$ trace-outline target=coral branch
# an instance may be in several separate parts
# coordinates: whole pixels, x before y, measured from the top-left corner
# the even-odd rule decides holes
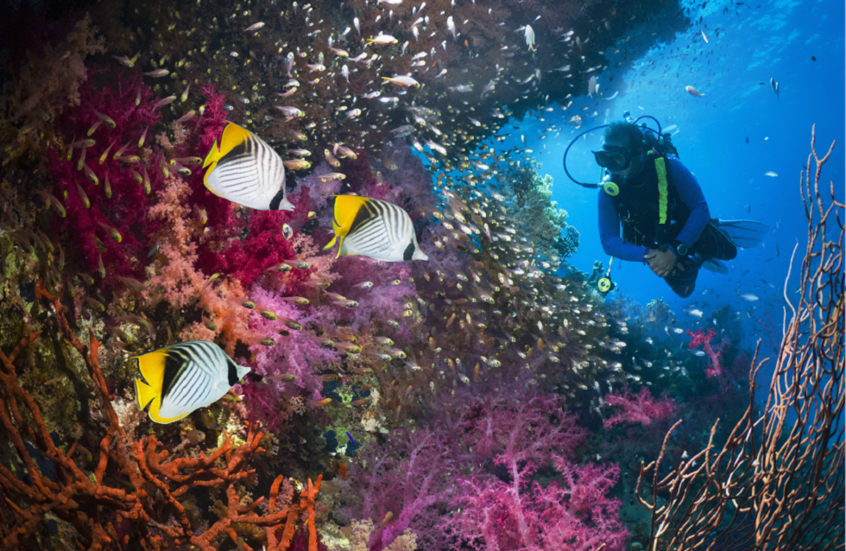
[[[748,407],[723,444],[715,442],[716,422],[707,447],[659,479],[669,432],[658,460],[642,467],[637,486],[638,499],[652,511],[650,549],[719,549],[729,551],[751,549],[842,549],[844,533],[844,429],[842,418],[845,402],[843,383],[846,352],[844,337],[843,217],[844,205],[837,201],[832,184],[830,201],[823,202],[819,185],[821,170],[832,149],[822,158],[817,156],[812,139],[807,173],[802,174],[801,193],[808,221],[808,242],[801,264],[798,305],[791,304],[787,292],[790,271],[785,282],[785,298],[794,315],[785,330],[763,415],[755,401],[755,377],[768,359],[758,361],[759,342],[750,370]],[[710,340],[711,332],[694,338]],[[651,501],[641,497],[641,490],[651,495]],[[645,486],[651,472],[651,489]]]
[[[119,539],[113,519],[129,521],[127,536],[146,549],[160,549],[164,537],[179,545],[191,544],[205,551],[214,550],[225,533],[236,542],[231,524],[247,523],[266,529],[269,550],[285,550],[290,545],[300,510],[308,510],[309,549],[317,549],[314,503],[322,478],[302,492],[299,503],[276,511],[275,505],[282,477],[278,477],[271,490],[271,504],[266,514],[255,513],[261,498],[247,506],[241,505],[240,483],[255,471],[246,467],[254,455],[265,452],[260,443],[265,434],[250,423],[245,443],[236,449],[228,436],[222,446],[208,456],[170,458],[168,450],[156,451],[159,441],[152,435],[134,441],[133,435],[124,430],[110,401],[110,394],[97,357],[99,343],[89,330],[89,344],[83,344],[70,329],[63,304],[38,281],[36,295],[52,308],[57,331],[82,357],[96,389],[97,402],[108,422],[100,443],[93,476],[88,476],[73,457],[76,443],[65,453],[53,440],[37,403],[20,384],[14,363],[26,347],[35,343],[44,330],[35,331],[23,337],[8,355],[0,350],[0,422],[31,482],[26,484],[4,465],[0,465],[0,488],[15,519],[0,526],[1,549],[20,549],[35,545],[34,535],[47,512],[72,525],[76,532],[76,544],[95,550],[111,547]],[[228,504],[225,515],[200,534],[194,532],[185,507],[178,499],[193,488],[216,486],[226,493]],[[105,483],[106,473],[112,478],[129,479],[127,487],[113,487]],[[177,524],[170,523],[165,511],[172,511]],[[281,540],[277,544],[275,535],[285,524]]]

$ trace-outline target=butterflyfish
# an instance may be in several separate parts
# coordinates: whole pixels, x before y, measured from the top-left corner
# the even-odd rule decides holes
[[[210,405],[222,397],[250,371],[249,367],[239,366],[216,344],[206,341],[188,341],[136,356],[143,379],[135,378],[135,397],[139,410],[148,409],[150,419],[157,423],[166,424],[180,420],[196,410]]]
[[[411,260],[428,260],[427,256],[422,252],[418,244],[412,220],[406,211],[392,203],[381,200],[351,195],[337,195],[335,200],[333,227],[335,236],[323,249],[331,249],[338,241],[339,247],[337,256],[343,255],[348,256],[359,255],[388,262],[397,262]]]
[[[282,159],[266,142],[250,131],[230,122],[225,127],[218,145],[217,139],[203,162],[203,168],[208,168],[204,180],[205,185],[212,193],[235,203],[259,210],[293,210],[294,206],[286,199],[285,170]]]

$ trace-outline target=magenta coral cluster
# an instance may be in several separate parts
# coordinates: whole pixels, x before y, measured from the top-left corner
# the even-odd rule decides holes
[[[79,90],[81,101],[78,106],[65,110],[55,123],[57,128],[68,140],[61,149],[49,149],[49,167],[55,183],[54,193],[65,206],[67,217],[55,219],[54,232],[73,236],[70,256],[82,259],[81,269],[93,273],[104,267],[108,286],[115,286],[114,276],[138,277],[142,273],[143,261],[147,253],[147,237],[157,226],[146,217],[151,196],[145,190],[145,181],[149,183],[149,189],[158,188],[162,179],[159,166],[163,160],[162,154],[149,148],[154,126],[161,120],[161,114],[155,111],[152,91],[142,82],[139,74],[124,72],[109,75],[114,79],[109,86],[102,86],[99,81],[105,76],[102,70],[89,69],[88,78]],[[146,130],[146,150],[138,144]],[[102,121],[102,115],[109,118],[108,124]],[[120,159],[114,158],[121,149]]]
[[[367,454],[363,468],[354,472],[354,486],[363,497],[353,515],[380,519],[390,510],[394,519],[372,535],[370,549],[382,550],[409,527],[424,537],[424,549],[594,549],[603,544],[603,549],[622,550],[628,533],[617,520],[618,501],[608,496],[620,471],[615,464],[574,464],[577,448],[583,444],[587,434],[562,407],[562,401],[514,387],[496,397],[482,398],[462,394],[456,408],[433,419],[431,430],[395,431],[383,448],[376,447]],[[540,474],[553,479],[542,485]],[[441,511],[452,511],[443,518]]]

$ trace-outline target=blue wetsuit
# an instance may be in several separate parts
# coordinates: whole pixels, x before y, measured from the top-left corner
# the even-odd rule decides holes
[[[694,175],[674,155],[667,155],[667,178],[676,188],[681,198],[691,212],[677,239],[691,248],[710,221],[710,211],[702,191]],[[598,201],[599,229],[602,247],[606,254],[624,260],[642,262],[647,248],[622,241],[621,234],[621,226],[618,214],[609,195],[600,189]]]

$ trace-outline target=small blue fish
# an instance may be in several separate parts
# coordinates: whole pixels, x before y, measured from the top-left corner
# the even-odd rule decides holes
[[[350,441],[353,445],[356,443],[353,438],[349,432],[346,432],[346,434],[348,437]]]

